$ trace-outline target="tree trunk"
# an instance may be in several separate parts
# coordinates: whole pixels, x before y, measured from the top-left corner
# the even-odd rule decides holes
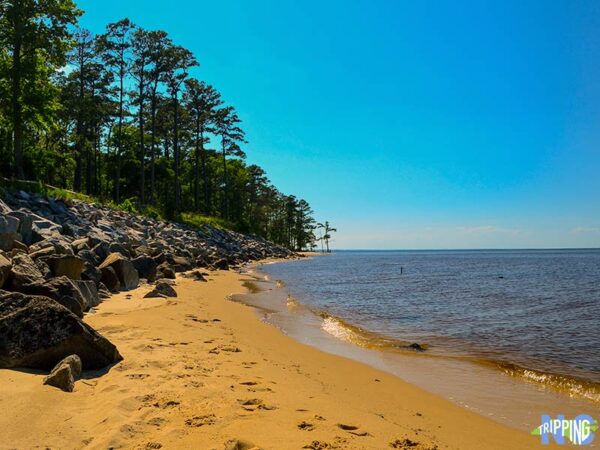
[[[155,132],[156,128],[155,124],[156,118],[156,92],[154,91],[152,95],[151,104],[151,139],[150,162],[150,203],[154,204],[155,186],[155,147],[156,143],[155,138]]]
[[[200,150],[202,169],[203,188],[204,196],[204,210],[205,214],[210,215],[211,210],[209,189],[207,169],[207,156],[203,146],[204,142],[204,132],[202,127],[200,131]]]
[[[73,188],[76,192],[81,192],[82,188],[83,143],[83,114],[84,84],[84,64],[83,57],[80,56],[79,61],[79,94],[77,112],[76,135],[76,163]]]
[[[227,166],[226,161],[226,152],[225,141],[226,140],[222,139],[222,146],[223,166],[224,188],[224,198],[225,214],[225,218],[229,220],[229,211],[228,188]]]
[[[196,121],[196,137],[194,161],[194,197],[195,209],[198,213],[200,210],[199,189],[200,167],[200,140],[201,136],[200,129],[200,119],[199,114]]]
[[[23,134],[22,111],[22,107],[20,99],[21,95],[21,49],[22,43],[17,31],[17,37],[13,47],[13,66],[12,89],[12,114],[13,136],[13,145],[15,169],[17,178],[24,179],[23,156]]]
[[[120,202],[120,181],[121,175],[122,153],[122,134],[123,112],[124,81],[124,63],[122,60],[120,68],[120,80],[119,103],[119,118],[118,125],[117,148],[117,165],[116,169],[115,192],[115,200],[118,205]]]
[[[180,207],[180,160],[178,136],[179,107],[178,102],[177,96],[173,96],[174,116],[174,125],[173,148],[174,155],[175,175],[175,209],[178,214]]]
[[[140,80],[139,92],[140,98],[139,112],[140,152],[140,163],[141,167],[140,172],[140,204],[143,205],[145,204],[145,153],[144,132],[144,128],[143,105],[144,101],[143,90],[143,76]]]

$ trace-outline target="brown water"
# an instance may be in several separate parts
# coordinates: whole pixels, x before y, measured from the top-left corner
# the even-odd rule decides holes
[[[489,350],[479,341],[474,345],[450,327],[428,334],[426,321],[419,320],[417,310],[448,316],[458,305],[429,305],[416,302],[409,307],[399,299],[394,302],[389,301],[389,286],[399,282],[406,298],[411,282],[404,282],[411,265],[403,261],[402,276],[389,266],[390,261],[378,260],[378,270],[387,270],[387,296],[363,276],[363,272],[370,273],[362,257],[345,265],[337,258],[328,257],[271,265],[261,268],[270,280],[281,279],[285,282],[259,281],[255,285],[265,290],[261,293],[235,298],[259,308],[263,318],[297,340],[330,352],[362,361],[389,372],[486,416],[521,429],[530,430],[539,424],[541,414],[574,416],[583,412],[598,417],[600,410],[597,358],[599,346],[589,346],[599,328],[588,333],[586,343],[588,359],[569,368],[570,355],[557,358],[556,365],[545,355],[552,346],[544,342],[535,350],[528,349],[516,358],[505,348],[514,348],[504,342],[495,343]],[[486,302],[481,302],[474,312],[464,308],[464,301],[462,317],[468,330],[483,326],[478,321],[489,322],[494,314],[503,315],[490,330],[480,330],[479,334],[492,333],[503,322],[516,315],[504,300],[502,309],[486,311]],[[405,326],[406,320],[397,320],[396,328],[392,328],[390,317],[412,315],[411,326]],[[558,349],[554,338],[554,352],[558,354],[565,351],[580,352],[579,347],[570,344]],[[503,278],[496,277],[489,285],[510,277],[523,268],[504,272]],[[334,264],[336,276],[314,269]],[[389,309],[384,321],[372,312],[384,307]],[[464,296],[469,289],[469,284],[456,282]],[[378,297],[377,307],[369,307],[369,298]],[[527,352],[542,354],[547,357],[526,358]],[[430,274],[429,282],[439,286],[440,281]],[[343,275],[348,266],[355,266],[351,275]],[[322,299],[315,303],[310,296],[316,294]],[[569,340],[557,329],[558,339]],[[479,293],[484,289],[479,282],[475,291]],[[516,293],[518,287],[511,283],[510,290]],[[596,295],[592,285],[586,292]],[[590,314],[598,320],[592,308],[588,306]],[[483,344],[495,342],[491,339],[483,339]],[[336,297],[335,307],[331,308],[332,297]],[[415,342],[420,343],[416,350],[410,346]],[[535,330],[527,335],[535,340]],[[447,273],[452,273],[452,267],[446,266]],[[465,295],[472,297],[479,295],[471,292]],[[535,316],[531,322],[536,323],[540,318]],[[446,290],[453,284],[445,282]],[[454,298],[446,292],[445,299]],[[583,331],[588,326],[583,319]],[[525,342],[522,335],[516,341]],[[479,267],[479,274],[487,272]],[[497,287],[490,290],[497,295]],[[413,279],[412,284],[422,284]],[[550,297],[546,288],[545,298]],[[265,274],[257,274],[263,280]],[[345,292],[343,299],[338,293]]]

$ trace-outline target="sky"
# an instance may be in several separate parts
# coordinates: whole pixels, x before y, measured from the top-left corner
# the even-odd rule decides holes
[[[192,50],[201,64],[192,74],[216,87],[238,111],[249,141],[245,148],[249,162],[261,165],[279,190],[308,200],[320,222],[327,220],[337,229],[332,244],[333,248],[411,249],[600,247],[600,4],[596,1],[435,1],[431,2],[307,0],[237,1],[79,0],[77,5],[86,11],[80,24],[99,34],[107,23],[128,17],[140,27],[166,30],[175,42]]]

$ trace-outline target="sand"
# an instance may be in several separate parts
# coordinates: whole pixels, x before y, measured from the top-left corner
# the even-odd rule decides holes
[[[539,448],[539,439],[468,411],[393,376],[354,361],[325,353],[294,341],[272,326],[261,322],[252,308],[226,299],[229,294],[246,292],[240,283],[248,278],[235,272],[211,272],[208,284],[178,277],[176,299],[142,299],[150,286],[116,295],[101,304],[96,313],[87,315],[85,320],[116,344],[125,360],[103,374],[90,374],[76,383],[75,393],[67,393],[42,384],[43,374],[0,369],[0,448],[103,449],[111,448],[168,449],[226,449],[228,441],[239,441],[232,448],[292,449],[309,448],[372,449],[409,448],[512,449]]]

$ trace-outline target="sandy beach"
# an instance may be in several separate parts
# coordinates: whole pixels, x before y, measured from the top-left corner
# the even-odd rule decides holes
[[[248,277],[235,272],[217,271],[209,273],[208,284],[178,276],[175,288],[179,297],[172,299],[144,299],[143,295],[152,287],[147,285],[130,292],[122,292],[105,301],[84,319],[117,346],[125,359],[102,374],[87,373],[76,384],[75,392],[67,393],[42,384],[43,374],[12,370],[1,370],[0,423],[0,449],[105,449],[110,448],[163,449],[334,449],[430,449],[434,448],[475,449],[537,448],[540,442],[533,437],[468,411],[395,377],[354,361],[328,354],[296,342],[272,326],[260,321],[252,308],[227,300],[227,295],[246,292],[242,284]]]

